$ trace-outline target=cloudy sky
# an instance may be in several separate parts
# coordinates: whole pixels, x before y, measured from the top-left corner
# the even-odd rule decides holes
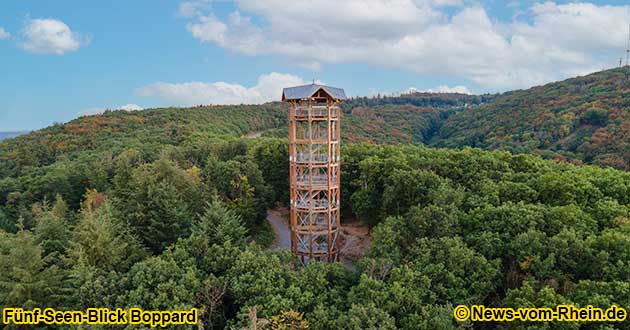
[[[613,67],[624,53],[630,20],[630,6],[625,1],[557,2],[481,0],[474,1],[462,0],[193,0],[75,1],[1,0],[0,5],[0,131],[36,129],[84,115],[120,108],[131,111],[149,107],[206,104],[262,103],[279,99],[281,88],[317,80],[333,86],[343,87],[350,96],[415,90],[454,91],[469,93],[498,92],[531,86]]]

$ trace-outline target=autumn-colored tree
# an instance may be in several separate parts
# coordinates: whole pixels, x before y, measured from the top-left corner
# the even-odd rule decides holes
[[[278,315],[271,317],[270,321],[272,330],[309,330],[309,325],[308,321],[303,319],[303,314],[293,310],[283,311]]]

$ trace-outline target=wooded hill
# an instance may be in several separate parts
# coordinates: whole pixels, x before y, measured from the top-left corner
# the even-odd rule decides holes
[[[488,149],[502,149],[517,153],[534,153],[549,158],[577,160],[582,162],[630,170],[630,67],[609,70],[529,89],[510,92],[500,95],[490,102],[477,107],[472,107],[451,116],[442,124],[438,134],[430,143],[435,146],[452,147],[470,146]]]
[[[578,163],[587,163],[630,170],[630,67],[608,70],[524,90],[513,91],[497,95],[480,95],[413,93],[396,96],[358,97],[345,102],[342,106],[346,115],[344,137],[347,142],[365,141],[379,143],[418,143],[439,147],[458,148],[468,146],[492,150],[497,149],[518,153],[533,153],[548,159]]]
[[[253,132],[263,132],[267,136],[285,137],[287,133],[287,105],[277,102],[261,105],[205,106],[186,108],[162,108],[131,112],[123,111],[107,111],[103,114],[81,117],[64,124],[58,124],[11,139],[0,142],[0,178],[18,175],[33,168],[52,164],[59,160],[74,159],[81,156],[109,153],[114,154],[126,149],[136,147],[149,154],[150,146],[163,145],[178,145],[202,138],[225,136],[241,136]],[[377,143],[426,143],[435,132],[440,122],[451,114],[462,109],[468,104],[480,104],[482,97],[454,94],[435,94],[430,96],[420,94],[404,97],[410,104],[395,104],[401,100],[397,98],[353,99],[344,105],[343,138],[346,143],[366,142]],[[370,107],[357,106],[364,103],[374,105]],[[157,155],[144,155],[153,158]]]
[[[546,158],[613,167],[630,171],[630,67],[604,71],[528,89],[496,95],[483,95],[412,93],[395,96],[359,97],[350,99],[342,104],[344,118],[342,122],[343,140],[347,143],[367,142],[380,144],[397,143],[423,144],[440,147],[474,147],[507,150],[514,153],[534,153]],[[85,150],[115,150],[140,144],[155,143],[176,144],[195,136],[240,135],[255,131],[263,131],[265,136],[286,137],[286,106],[279,102],[260,105],[221,106],[157,109],[133,112],[115,111],[95,116],[85,116],[64,124],[59,124],[0,143],[0,178],[23,166],[37,166],[50,164],[59,157],[72,157]]]

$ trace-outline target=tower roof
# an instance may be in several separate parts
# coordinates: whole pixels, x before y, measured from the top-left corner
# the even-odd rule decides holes
[[[293,87],[285,88],[283,89],[282,100],[284,101],[289,100],[293,100],[306,99],[311,97],[317,93],[320,89],[323,90],[334,99],[339,100],[345,100],[346,96],[344,90],[340,88],[333,87],[316,84],[311,84]]]

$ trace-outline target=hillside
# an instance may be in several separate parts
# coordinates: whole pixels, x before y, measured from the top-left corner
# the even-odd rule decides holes
[[[439,128],[444,119],[456,112],[463,110],[463,106],[441,107],[420,107],[409,104],[402,105],[379,105],[370,107],[360,106],[344,109],[344,115],[342,122],[343,142],[350,143],[367,142],[380,144],[403,143],[426,144],[430,138]]]
[[[340,104],[343,113],[342,128],[342,138],[345,143],[355,143],[366,142],[380,144],[410,143],[417,144],[428,144],[430,139],[439,131],[441,125],[448,117],[469,107],[474,107],[492,99],[495,95],[484,95],[478,96],[462,94],[434,93],[410,93],[397,96],[358,97],[349,99]],[[262,136],[287,138],[286,127],[266,131]],[[278,105],[285,111],[285,107]]]
[[[138,147],[149,153],[147,146],[164,145],[174,145],[200,137],[228,135],[236,136],[250,132],[286,126],[286,115],[273,104],[250,106],[225,106],[153,109],[133,112],[121,111],[109,111],[101,115],[84,116],[63,124],[58,124],[11,139],[0,142],[0,178],[19,174],[30,168],[50,165],[61,159],[75,159],[82,155],[106,153],[115,154],[128,148]],[[155,158],[156,154],[145,154],[144,157]]]
[[[609,70],[529,89],[510,92],[501,95],[490,102],[478,107],[471,108],[450,117],[444,122],[438,135],[431,141],[432,145],[443,147],[455,147],[470,146],[488,149],[502,149],[517,153],[537,153],[549,158],[566,159],[630,170],[630,67]]]
[[[342,144],[341,201],[343,213],[372,227],[372,246],[351,272],[339,264],[312,263],[301,268],[288,252],[266,249],[270,234],[265,221],[267,209],[288,201],[288,147],[285,138],[239,138],[252,132],[286,135],[286,111],[280,103],[258,106],[220,106],[183,109],[156,109],[134,112],[119,111],[81,118],[0,142],[0,307],[63,307],[77,311],[96,306],[164,310],[199,308],[203,329],[241,329],[247,325],[246,314],[255,306],[259,317],[269,319],[295,309],[310,323],[310,330],[399,329],[462,329],[452,316],[455,304],[480,304],[499,307],[546,306],[561,303],[602,307],[630,305],[630,172],[560,163],[533,156],[475,149],[450,150],[398,144],[348,143]],[[381,104],[355,106],[344,110],[345,140],[391,142],[391,130],[400,129],[401,142],[422,142],[436,132],[445,118],[469,108],[461,103],[441,106]],[[485,330],[497,328],[492,324],[466,323],[466,328]]]
[[[443,93],[421,92],[409,92],[394,96],[378,95],[371,97],[357,97],[351,98],[343,102],[341,106],[345,109],[349,109],[360,106],[363,107],[372,107],[386,105],[411,105],[419,107],[427,107],[431,108],[444,107],[452,107],[473,106],[488,102],[495,98],[498,94],[493,94],[473,95],[457,93]]]
[[[202,137],[215,136],[239,136],[252,132],[264,132],[266,136],[287,137],[287,107],[283,103],[275,102],[261,105],[207,106],[187,108],[163,108],[132,112],[122,111],[109,111],[100,115],[84,116],[63,124],[58,124],[11,139],[0,142],[0,178],[19,174],[30,168],[53,164],[57,159],[73,159],[87,154],[116,153],[129,147],[141,147],[148,153],[146,146],[162,144],[173,145],[191,142]],[[441,122],[451,114],[463,110],[466,105],[481,103],[482,97],[453,94],[418,94],[394,98],[352,99],[342,108],[344,117],[342,122],[343,138],[346,143],[368,142],[373,143],[425,143],[437,130]],[[156,154],[148,154],[144,157],[155,158]],[[404,100],[405,104],[397,104]]]
[[[481,95],[413,93],[396,96],[359,97],[350,99],[342,104],[344,118],[342,122],[343,138],[346,143],[410,143],[452,148],[466,146],[506,150],[516,153],[533,153],[548,158],[630,169],[630,68],[605,71],[529,89],[510,92],[499,95]],[[196,139],[201,136],[242,135],[251,132],[262,132],[264,136],[286,137],[286,106],[278,102],[261,105],[217,106],[186,108],[153,109],[133,112],[116,111],[94,116],[85,116],[64,124],[59,124],[12,139],[0,142],[0,178],[18,174],[28,168],[51,164],[60,158],[75,158],[87,151],[115,152],[128,147],[151,144],[166,144],[173,145]]]

